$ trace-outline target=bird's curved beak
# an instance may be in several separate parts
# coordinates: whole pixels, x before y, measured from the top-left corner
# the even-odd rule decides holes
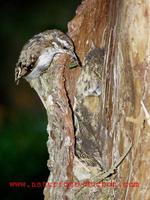
[[[79,59],[75,53],[73,52],[68,52],[67,55],[68,53],[71,57],[71,63],[69,64],[69,68],[74,68],[81,65]]]

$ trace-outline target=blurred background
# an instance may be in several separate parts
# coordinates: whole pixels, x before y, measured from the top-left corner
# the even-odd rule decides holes
[[[1,60],[0,67],[1,72],[0,73],[0,174],[1,172],[0,181],[0,189],[1,193],[0,198],[2,200],[18,200],[22,199],[22,200],[35,198],[36,200],[43,199],[43,188],[24,188],[19,187],[17,188],[9,186],[9,182],[13,182],[20,181],[29,183],[36,181],[40,182],[47,181],[47,179],[49,172],[47,168],[47,162],[48,156],[46,144],[47,138],[48,136],[46,130],[47,122],[46,113],[38,97],[25,80],[20,81],[19,87],[14,84],[14,68],[21,50],[26,41],[36,34],[47,29],[57,28],[65,32],[67,31],[67,23],[72,19],[75,14],[75,10],[82,0],[50,0],[40,1],[34,0],[30,1],[8,0],[0,0],[0,16],[1,20],[0,39],[1,48],[0,49],[0,56]]]

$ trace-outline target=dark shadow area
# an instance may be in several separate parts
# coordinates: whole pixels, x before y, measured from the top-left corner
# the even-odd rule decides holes
[[[38,1],[0,0],[1,7],[0,8],[1,27],[0,36],[0,42],[1,46],[0,51],[1,60],[0,67],[1,71],[0,76],[0,164],[1,180],[0,184],[1,190],[1,199],[4,200],[37,199],[43,199],[43,189],[42,185],[38,187],[33,187],[32,182],[41,183],[47,181],[49,172],[47,168],[47,162],[48,156],[46,143],[48,135],[46,131],[47,123],[46,113],[37,95],[25,80],[20,81],[19,87],[14,84],[14,69],[20,52],[22,47],[28,39],[29,39],[34,35],[44,30],[57,28],[65,32],[67,31],[67,24],[75,14],[75,10],[82,0],[52,0]],[[27,185],[18,186],[10,185],[10,182],[18,182],[18,181],[26,184]]]

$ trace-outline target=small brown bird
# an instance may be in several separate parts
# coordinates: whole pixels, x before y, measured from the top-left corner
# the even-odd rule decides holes
[[[57,54],[65,53],[71,55],[72,60],[73,62],[70,68],[75,67],[79,65],[79,61],[74,51],[74,47],[73,43],[69,37],[61,31],[55,29],[53,30],[48,30],[43,32],[36,35],[25,44],[20,54],[19,59],[16,65],[15,72],[15,80],[18,85],[20,78],[24,77],[25,79],[30,80],[39,77],[50,65],[53,60],[54,56]]]

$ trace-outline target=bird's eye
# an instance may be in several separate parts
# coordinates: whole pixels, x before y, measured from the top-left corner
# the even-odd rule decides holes
[[[64,48],[62,49],[67,50],[67,47],[65,46],[62,47]]]

